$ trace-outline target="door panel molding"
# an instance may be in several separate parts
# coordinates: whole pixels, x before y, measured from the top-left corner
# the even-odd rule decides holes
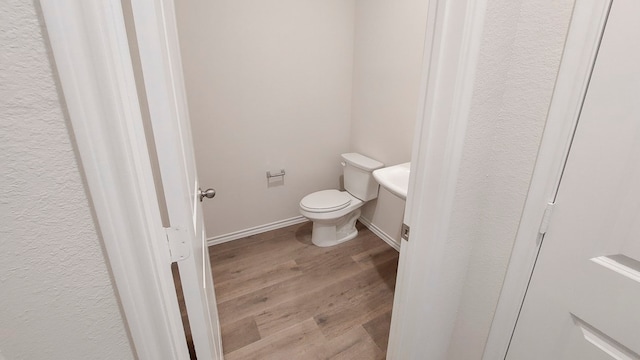
[[[483,356],[485,360],[504,359],[511,339],[535,264],[544,235],[538,232],[544,217],[547,205],[554,201],[571,144],[601,40],[612,0],[577,0],[574,9],[550,107],[531,183],[502,289]]]

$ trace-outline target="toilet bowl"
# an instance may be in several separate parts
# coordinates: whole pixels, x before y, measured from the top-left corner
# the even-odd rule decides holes
[[[355,238],[358,232],[355,226],[357,220],[361,214],[360,208],[368,201],[376,198],[378,193],[378,185],[372,175],[373,170],[383,167],[382,163],[357,153],[342,154],[345,191],[341,191],[334,189],[318,191],[305,196],[300,202],[300,213],[305,217],[313,222],[312,241],[315,245],[322,247],[332,246]]]

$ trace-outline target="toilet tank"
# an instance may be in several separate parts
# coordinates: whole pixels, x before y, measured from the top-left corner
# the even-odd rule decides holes
[[[378,184],[373,177],[372,172],[377,169],[382,168],[384,164],[376,160],[367,157],[358,153],[346,153],[341,155],[343,160],[344,189],[357,198],[364,201],[375,199],[378,194]]]

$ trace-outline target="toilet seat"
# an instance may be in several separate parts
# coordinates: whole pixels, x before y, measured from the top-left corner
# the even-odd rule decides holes
[[[326,190],[315,192],[304,197],[300,202],[300,207],[305,211],[317,213],[322,213],[335,211],[343,209],[351,203],[352,197],[347,192],[343,192],[333,189],[329,190]]]

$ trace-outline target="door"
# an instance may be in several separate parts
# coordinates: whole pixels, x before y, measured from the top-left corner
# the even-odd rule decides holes
[[[555,201],[555,207],[543,242],[507,355],[507,359],[570,359],[574,360],[640,359],[640,0],[614,0],[609,15],[587,93]]]
[[[169,0],[132,0],[131,4],[145,90],[149,108],[152,129],[157,151],[157,156],[170,225],[166,232],[171,251],[171,259],[177,263],[197,359],[223,359],[216,302],[203,222],[198,181],[182,73],[173,2]]]

